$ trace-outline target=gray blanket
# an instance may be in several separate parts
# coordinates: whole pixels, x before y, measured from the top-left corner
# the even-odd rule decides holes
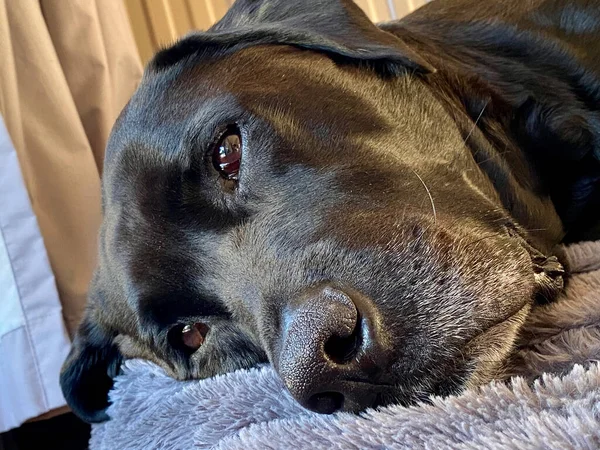
[[[359,416],[343,413],[327,416],[310,413],[296,404],[269,367],[237,372],[202,381],[177,382],[167,377],[160,368],[148,362],[137,360],[128,361],[111,394],[110,421],[94,427],[90,449],[186,449],[190,448],[251,449],[308,448],[313,449],[404,448],[459,449],[600,449],[600,242],[575,245],[564,249],[570,271],[574,273],[563,296],[556,302],[534,310],[525,329],[518,349],[515,353],[515,377],[508,383],[497,382],[447,398],[434,398],[432,403],[407,408],[395,406],[365,412]]]

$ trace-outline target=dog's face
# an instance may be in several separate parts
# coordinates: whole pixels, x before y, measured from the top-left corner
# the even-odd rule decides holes
[[[537,285],[529,253],[512,234],[513,223],[500,206],[495,192],[475,164],[454,121],[415,72],[427,70],[417,62],[405,74],[388,67],[384,76],[374,63],[368,67],[336,52],[309,50],[292,45],[253,45],[193,59],[180,48],[163,51],[145,74],[142,84],[117,122],[108,147],[103,185],[104,217],[100,238],[99,264],[90,291],[88,311],[62,375],[63,388],[73,409],[89,421],[103,420],[110,380],[121,357],[143,357],[157,362],[176,378],[203,378],[269,361],[294,397],[303,405],[320,412],[353,411],[391,402],[407,403],[489,380],[497,375],[529,308]],[[342,1],[347,15],[359,13]]]

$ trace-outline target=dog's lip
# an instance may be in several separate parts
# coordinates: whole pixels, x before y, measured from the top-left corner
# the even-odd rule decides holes
[[[531,303],[525,302],[517,308],[513,313],[506,317],[502,319],[497,320],[490,324],[484,329],[483,329],[478,333],[467,341],[465,343],[462,347],[466,348],[483,335],[487,333],[496,327],[500,326],[512,320],[526,309],[531,307]]]
[[[349,378],[344,380],[344,384],[345,383],[355,386],[374,388],[387,389],[393,388],[396,386],[390,383],[380,382],[375,382],[370,380],[354,378]]]

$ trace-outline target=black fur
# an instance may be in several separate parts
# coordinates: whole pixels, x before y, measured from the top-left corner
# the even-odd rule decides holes
[[[122,357],[111,336],[106,336],[91,320],[86,320],[80,326],[69,355],[60,376],[61,387],[71,409],[82,419],[90,423],[108,420],[105,410],[108,404],[107,399],[107,393],[112,387],[113,383],[112,379],[117,375],[122,361]]]
[[[359,7],[352,1],[253,2],[247,1],[237,3],[220,21],[211,28],[209,33],[193,33],[175,45],[158,53],[150,64],[153,69],[158,70],[171,66],[187,58],[221,56],[251,46],[267,44],[287,44],[316,51],[327,53],[337,58],[343,58],[364,63],[371,63],[386,73],[396,73],[408,68],[420,73],[426,73],[434,70],[429,64],[394,35],[382,32],[360,12]]]
[[[551,252],[559,242],[599,237],[600,229],[600,8],[596,2],[436,0],[401,21],[374,27],[351,0],[238,0],[223,20],[206,33],[194,33],[154,57],[140,87],[116,123],[107,149],[103,188],[104,219],[100,235],[100,256],[86,315],[60,379],[66,398],[77,414],[89,421],[104,420],[110,380],[123,357],[142,357],[155,361],[176,378],[202,378],[270,361],[302,404],[327,412],[337,405],[309,395],[333,390],[346,396],[346,411],[392,402],[407,403],[499,378],[520,327],[537,297],[549,302],[562,287],[563,268]],[[344,361],[344,371],[332,385],[320,370],[329,362],[311,361],[319,333],[338,326],[326,306],[352,317],[329,290],[349,296],[358,309],[356,323],[331,351]],[[241,128],[244,151],[239,184],[221,179],[211,162],[211,150],[220,129],[233,122]],[[182,325],[199,321],[211,328],[201,349],[189,353],[176,342]],[[349,341],[361,349],[355,360],[347,357]]]

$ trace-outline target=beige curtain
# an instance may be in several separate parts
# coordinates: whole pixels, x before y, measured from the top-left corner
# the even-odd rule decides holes
[[[31,203],[39,224],[63,306],[63,315],[68,328],[71,332],[79,320],[84,307],[87,288],[96,259],[96,237],[100,221],[100,181],[104,149],[112,124],[139,82],[142,70],[140,61],[122,0],[0,0],[0,110],[16,151]]]

